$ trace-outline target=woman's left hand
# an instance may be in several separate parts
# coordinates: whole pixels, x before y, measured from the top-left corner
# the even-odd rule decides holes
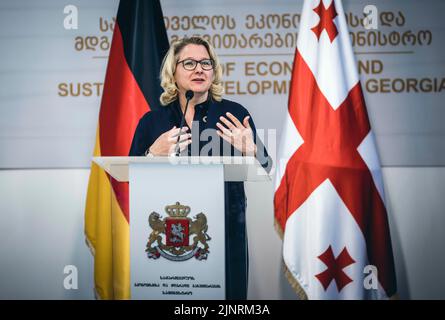
[[[251,128],[249,124],[249,120],[250,116],[245,117],[242,124],[235,116],[228,112],[226,114],[227,118],[222,116],[221,115],[220,120],[225,126],[219,122],[215,125],[221,130],[217,130],[217,134],[226,141],[232,144],[237,150],[241,151],[243,155],[248,156],[255,156],[256,152],[256,146],[253,139],[253,133]]]

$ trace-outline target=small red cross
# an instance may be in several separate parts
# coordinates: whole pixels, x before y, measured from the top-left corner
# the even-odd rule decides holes
[[[318,7],[314,8],[314,12],[320,17],[320,21],[316,26],[311,29],[316,35],[318,40],[320,39],[320,36],[324,29],[327,33],[331,42],[332,43],[338,34],[337,28],[333,21],[336,16],[338,15],[335,8],[334,1],[332,1],[329,7],[325,8],[323,4],[323,0],[320,0]]]
[[[330,245],[326,251],[323,254],[317,257],[327,266],[327,269],[321,273],[314,276],[320,281],[326,291],[329,286],[333,279],[337,286],[339,292],[348,284],[353,281],[343,270],[346,267],[354,263],[356,263],[349,254],[345,246],[344,248],[337,258],[335,258],[331,247]]]

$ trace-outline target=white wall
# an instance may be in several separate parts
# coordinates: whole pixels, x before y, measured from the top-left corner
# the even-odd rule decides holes
[[[93,259],[84,242],[83,216],[89,169],[65,169],[61,170],[0,170],[0,299],[93,299]],[[442,193],[445,188],[445,167],[432,168],[383,168],[392,238],[394,248],[400,297],[418,299],[445,299],[445,279],[441,276],[445,266],[444,252],[445,236],[443,229],[445,225],[445,198]],[[297,299],[282,273],[281,258],[281,241],[273,228],[273,184],[269,183],[247,184],[250,264],[249,299]],[[65,265],[75,265],[78,269],[79,282],[77,290],[67,290],[63,288],[64,270]]]
[[[445,299],[445,279],[442,275],[445,268],[444,248],[445,244],[445,234],[443,230],[445,226],[445,166],[435,168],[388,168],[383,171],[386,184],[387,201],[389,205],[391,233],[394,248],[398,283],[401,298],[422,299]]]
[[[0,170],[0,299],[93,299],[93,259],[84,241],[83,220],[83,214],[89,170],[81,169],[71,170]],[[66,290],[63,285],[65,265],[73,265],[77,267],[78,273],[78,290]]]

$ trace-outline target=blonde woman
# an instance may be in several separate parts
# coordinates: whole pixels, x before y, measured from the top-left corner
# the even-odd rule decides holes
[[[161,69],[161,85],[164,91],[161,95],[160,100],[163,107],[157,110],[146,113],[140,120],[134,136],[130,152],[130,156],[167,156],[177,151],[177,140],[180,135],[179,150],[183,155],[204,156],[256,156],[264,166],[270,168],[271,162],[261,141],[257,139],[254,123],[247,110],[239,104],[222,98],[222,69],[215,51],[207,41],[200,37],[194,37],[183,39],[172,44],[163,61]],[[247,299],[248,260],[245,218],[246,200],[243,182],[225,182],[226,256],[226,299]],[[188,91],[194,92],[186,110],[186,95]],[[180,126],[185,111],[184,127]],[[199,139],[204,136],[213,138]]]

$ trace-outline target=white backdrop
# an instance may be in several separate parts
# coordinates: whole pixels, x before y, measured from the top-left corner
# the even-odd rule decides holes
[[[117,10],[118,0],[70,1],[78,10],[78,30],[64,29],[64,4],[57,0],[23,1],[3,0],[0,4],[0,35],[2,42],[0,65],[0,168],[89,167],[93,147],[108,52],[111,41],[113,20]],[[366,30],[358,22],[368,1],[344,0],[345,8],[361,76],[368,108],[383,166],[430,166],[445,165],[445,127],[442,122],[445,116],[445,109],[442,102],[445,88],[445,64],[443,59],[445,22],[440,16],[445,9],[445,2],[438,0],[373,0],[377,13],[378,30]],[[195,0],[190,1],[161,0],[167,29],[170,39],[195,34],[206,36],[213,42],[225,68],[226,97],[238,101],[247,107],[252,114],[258,128],[275,130],[273,137],[280,138],[284,112],[287,107],[288,88],[302,4],[302,0],[227,0],[223,1]],[[273,149],[275,138],[265,142]]]

